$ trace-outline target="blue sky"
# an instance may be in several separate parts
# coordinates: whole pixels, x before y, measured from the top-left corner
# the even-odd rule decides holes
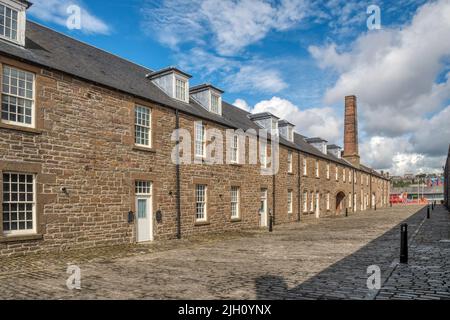
[[[449,75],[450,71],[450,47],[432,38],[450,39],[449,0],[432,1],[414,0],[387,1],[301,0],[190,0],[133,0],[129,1],[55,0],[35,0],[28,18],[154,70],[174,64],[193,75],[192,84],[211,82],[226,91],[224,98],[230,102],[254,112],[270,111],[297,124],[297,131],[308,136],[321,136],[333,143],[342,144],[343,101],[346,94],[356,94],[359,100],[360,116],[361,155],[364,162],[378,169],[390,170],[395,174],[418,171],[435,171],[440,169],[450,141],[450,130],[442,128],[450,114]],[[73,3],[81,8],[82,30],[69,30],[66,25],[67,9]],[[381,9],[381,30],[367,30],[367,7],[374,4]],[[423,134],[423,128],[436,128],[435,132]]]

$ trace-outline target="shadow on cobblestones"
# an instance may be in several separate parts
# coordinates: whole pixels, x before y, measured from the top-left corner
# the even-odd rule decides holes
[[[400,226],[403,222],[409,225],[409,241],[411,246],[415,237],[421,238],[421,233],[415,233],[425,222],[426,212],[425,207],[381,236],[370,242],[359,250],[334,264],[297,286],[290,288],[283,277],[268,275],[255,279],[255,286],[257,298],[262,300],[271,299],[375,299],[380,292],[367,289],[367,282],[368,278],[367,267],[374,265],[380,267],[382,284],[393,274],[395,269],[405,268],[401,265],[397,267],[400,250]],[[450,298],[448,290],[448,282],[441,282],[442,299],[445,291]],[[413,283],[410,277],[399,281],[399,283]],[[448,223],[448,213],[442,209],[442,213]],[[408,296],[398,295],[399,300]],[[440,223],[435,216],[435,224]],[[429,261],[429,263],[437,264],[437,261]],[[404,290],[408,291],[407,285]],[[415,289],[409,287],[410,291]],[[414,248],[418,247],[417,243]]]

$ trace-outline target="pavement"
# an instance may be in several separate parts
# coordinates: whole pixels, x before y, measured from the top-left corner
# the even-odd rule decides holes
[[[450,299],[450,259],[450,215],[444,207],[438,205],[431,215],[431,219],[426,219],[426,208],[415,206],[395,206],[385,209],[352,214],[348,217],[334,217],[276,226],[273,233],[262,230],[203,235],[181,240],[172,240],[143,245],[128,245],[84,250],[34,254],[20,257],[0,257],[0,298],[6,299],[239,299],[398,299]],[[409,263],[405,265],[399,264],[400,242],[400,226],[403,222],[408,224],[409,238]],[[380,288],[368,288],[368,278],[373,275],[367,271],[372,265],[380,270]],[[80,288],[76,289],[74,276],[67,273],[68,266],[73,266],[80,271]]]

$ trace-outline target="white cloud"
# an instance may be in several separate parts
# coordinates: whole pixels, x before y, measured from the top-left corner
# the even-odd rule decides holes
[[[406,173],[433,173],[442,171],[441,167],[444,162],[444,156],[427,156],[421,153],[417,153],[414,146],[407,137],[390,138],[375,136],[362,144],[360,150],[363,161],[376,169],[388,171],[393,175],[402,175]]]
[[[159,41],[173,48],[182,43],[190,42],[205,43],[204,36],[208,36],[212,41],[217,52],[223,55],[235,55],[247,46],[257,42],[264,38],[271,30],[282,31],[294,27],[304,16],[306,6],[304,0],[282,0],[276,3],[266,0],[233,0],[229,1],[215,0],[165,0],[159,3],[148,2],[142,11],[145,20],[143,26],[150,34],[154,34]]]
[[[296,125],[295,130],[301,134],[310,137],[321,137],[328,140],[331,143],[339,143],[341,141],[342,131],[342,119],[337,116],[334,109],[330,108],[311,108],[302,110],[297,106],[288,100],[277,97],[274,97],[269,100],[263,100],[256,104],[251,110],[252,113],[269,112],[282,119],[284,119]],[[246,102],[242,103],[240,100],[239,104],[248,106]]]
[[[241,67],[237,73],[231,74],[225,78],[225,82],[228,83],[228,90],[231,92],[240,92],[244,91],[255,92],[268,92],[275,93],[287,88],[288,85],[283,80],[280,73],[276,70],[254,65],[246,65]]]
[[[391,163],[391,170],[398,172],[404,171],[423,170],[430,167],[440,171],[442,157],[447,151],[450,138],[450,131],[447,127],[450,120],[450,111],[446,107],[450,94],[450,74],[442,78],[448,68],[450,53],[450,42],[442,39],[450,39],[450,0],[440,0],[427,3],[418,9],[411,21],[403,26],[365,33],[358,37],[354,43],[343,46],[332,43],[322,47],[310,46],[309,51],[321,68],[336,72],[338,76],[336,83],[326,91],[324,99],[326,105],[338,103],[347,95],[354,94],[358,96],[363,136],[370,137],[363,144],[365,148],[361,153],[363,160],[376,168],[385,168]]]
[[[44,21],[54,23],[62,26],[66,26],[67,21],[71,13],[68,13],[69,6],[76,5],[80,7],[81,11],[81,31],[87,34],[109,34],[111,30],[110,26],[99,18],[90,13],[79,1],[61,0],[35,0],[30,8],[28,12],[30,15]]]
[[[442,60],[450,54],[450,42],[441,39],[450,39],[450,1],[442,0],[437,2],[429,3],[420,8],[410,24],[402,28],[367,33],[359,37],[351,47],[351,51],[338,53],[336,43],[322,48],[311,46],[309,51],[322,67],[332,68],[340,72],[339,78],[335,85],[326,92],[325,103],[334,103],[341,100],[343,96],[350,94],[356,94],[370,115],[364,120],[380,122],[378,118],[370,117],[374,113],[387,108],[392,112],[396,112],[399,118],[403,113],[403,118],[410,119],[415,116],[420,118],[424,113],[436,110],[444,100],[450,96],[449,90],[450,82],[439,85],[434,82],[443,68]],[[405,132],[410,131],[410,126],[405,126]]]
[[[239,98],[235,100],[233,104],[235,106],[249,112],[251,111],[251,108],[245,100]]]

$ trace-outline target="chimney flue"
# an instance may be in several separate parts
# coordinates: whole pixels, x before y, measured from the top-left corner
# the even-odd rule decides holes
[[[344,140],[344,148],[343,157],[348,161],[359,168],[360,162],[359,150],[358,139],[358,129],[357,106],[357,100],[356,96],[346,96],[345,99],[345,117]]]

